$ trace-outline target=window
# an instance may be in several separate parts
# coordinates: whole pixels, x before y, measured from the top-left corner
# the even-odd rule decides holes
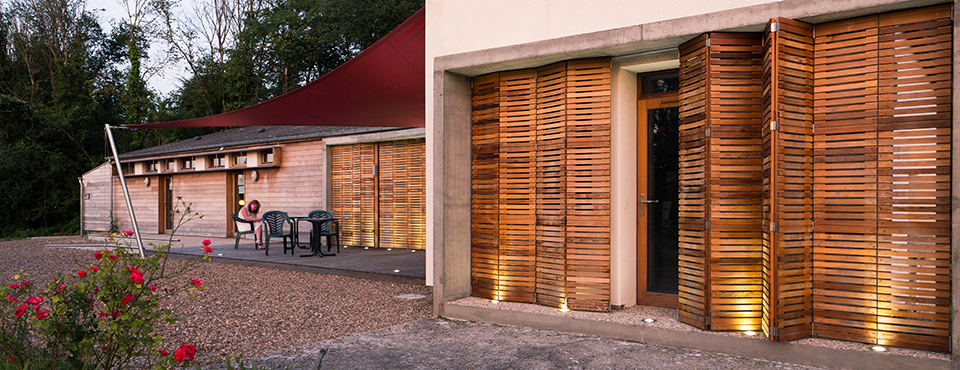
[[[146,163],[146,172],[157,172],[158,170],[158,161],[150,161]]]
[[[181,169],[185,170],[194,168],[193,158],[185,158],[181,160]]]
[[[262,152],[262,158],[261,163],[273,163],[274,159],[273,158],[274,155],[273,150],[266,150]]]
[[[166,163],[165,169],[168,171],[174,171],[176,168],[176,161],[174,160],[167,160]]]
[[[234,157],[234,165],[244,165],[247,163],[247,159],[246,154],[247,153],[243,152]]]
[[[210,158],[210,167],[212,168],[216,168],[220,167],[221,168],[226,166],[225,156],[221,154],[217,155],[212,155]]]
[[[134,174],[135,172],[135,163],[131,163],[127,162],[129,163],[122,163],[121,166],[122,170],[124,174]]]

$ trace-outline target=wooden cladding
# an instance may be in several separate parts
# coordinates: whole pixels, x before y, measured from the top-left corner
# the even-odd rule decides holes
[[[582,310],[609,311],[610,278],[610,62],[604,58],[563,62],[536,69],[502,72],[473,78],[472,177],[472,283],[474,295],[491,299],[527,302]]]
[[[425,206],[425,139],[409,139],[405,140],[335,146],[331,146],[332,166],[332,208],[341,228],[341,243],[352,246],[419,249],[425,249],[425,231],[426,227]]]
[[[784,19],[773,19],[762,35],[710,33],[680,46],[681,120],[680,151],[680,320],[698,327],[716,330],[762,329],[771,340],[786,340],[814,336],[943,351],[949,350],[950,306],[950,223],[952,23],[950,4],[815,25]]]

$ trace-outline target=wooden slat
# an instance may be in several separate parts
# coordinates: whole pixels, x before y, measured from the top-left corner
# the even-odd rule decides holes
[[[561,307],[565,304],[567,295],[566,268],[566,181],[566,123],[567,77],[566,63],[562,62],[539,68],[537,72],[537,125],[536,129],[537,159],[536,249],[537,295],[537,303],[553,307]]]

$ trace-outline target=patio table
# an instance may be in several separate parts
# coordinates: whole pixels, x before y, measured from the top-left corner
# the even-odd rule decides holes
[[[324,222],[332,222],[336,220],[335,218],[327,218],[325,219],[313,218],[306,216],[296,216],[294,217],[288,217],[293,221],[292,224],[293,244],[301,248],[299,244],[299,222],[302,221],[310,222],[312,225],[312,230],[310,242],[310,248],[313,253],[299,256],[302,257],[306,257],[317,256],[321,257],[330,256],[335,256],[337,253],[323,253],[321,249],[321,245],[320,231]]]

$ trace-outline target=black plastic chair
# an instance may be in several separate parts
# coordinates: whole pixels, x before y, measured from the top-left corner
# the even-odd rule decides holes
[[[287,213],[280,211],[269,211],[263,214],[262,219],[263,224],[267,227],[264,237],[265,255],[269,255],[269,247],[271,238],[282,238],[283,242],[283,254],[289,249],[292,255],[294,247],[292,242],[293,238],[292,229],[292,225]],[[290,225],[285,232],[284,227],[285,225]],[[288,247],[288,238],[290,242]]]
[[[330,220],[332,221],[322,222],[320,229],[320,237],[325,237],[327,241],[328,253],[332,246],[331,239],[336,237],[337,253],[340,253],[340,244],[339,225],[337,220]],[[309,213],[307,217],[322,219],[333,219],[333,215],[332,212],[321,210],[314,210]],[[313,232],[311,229],[311,237]]]
[[[250,221],[242,219],[232,212],[230,212],[232,217],[235,222],[235,232],[236,236],[235,245],[235,249],[238,249],[239,241],[242,235],[247,234],[251,234],[255,233],[254,226],[255,221]],[[241,224],[245,224],[249,226],[249,230],[241,230]]]

